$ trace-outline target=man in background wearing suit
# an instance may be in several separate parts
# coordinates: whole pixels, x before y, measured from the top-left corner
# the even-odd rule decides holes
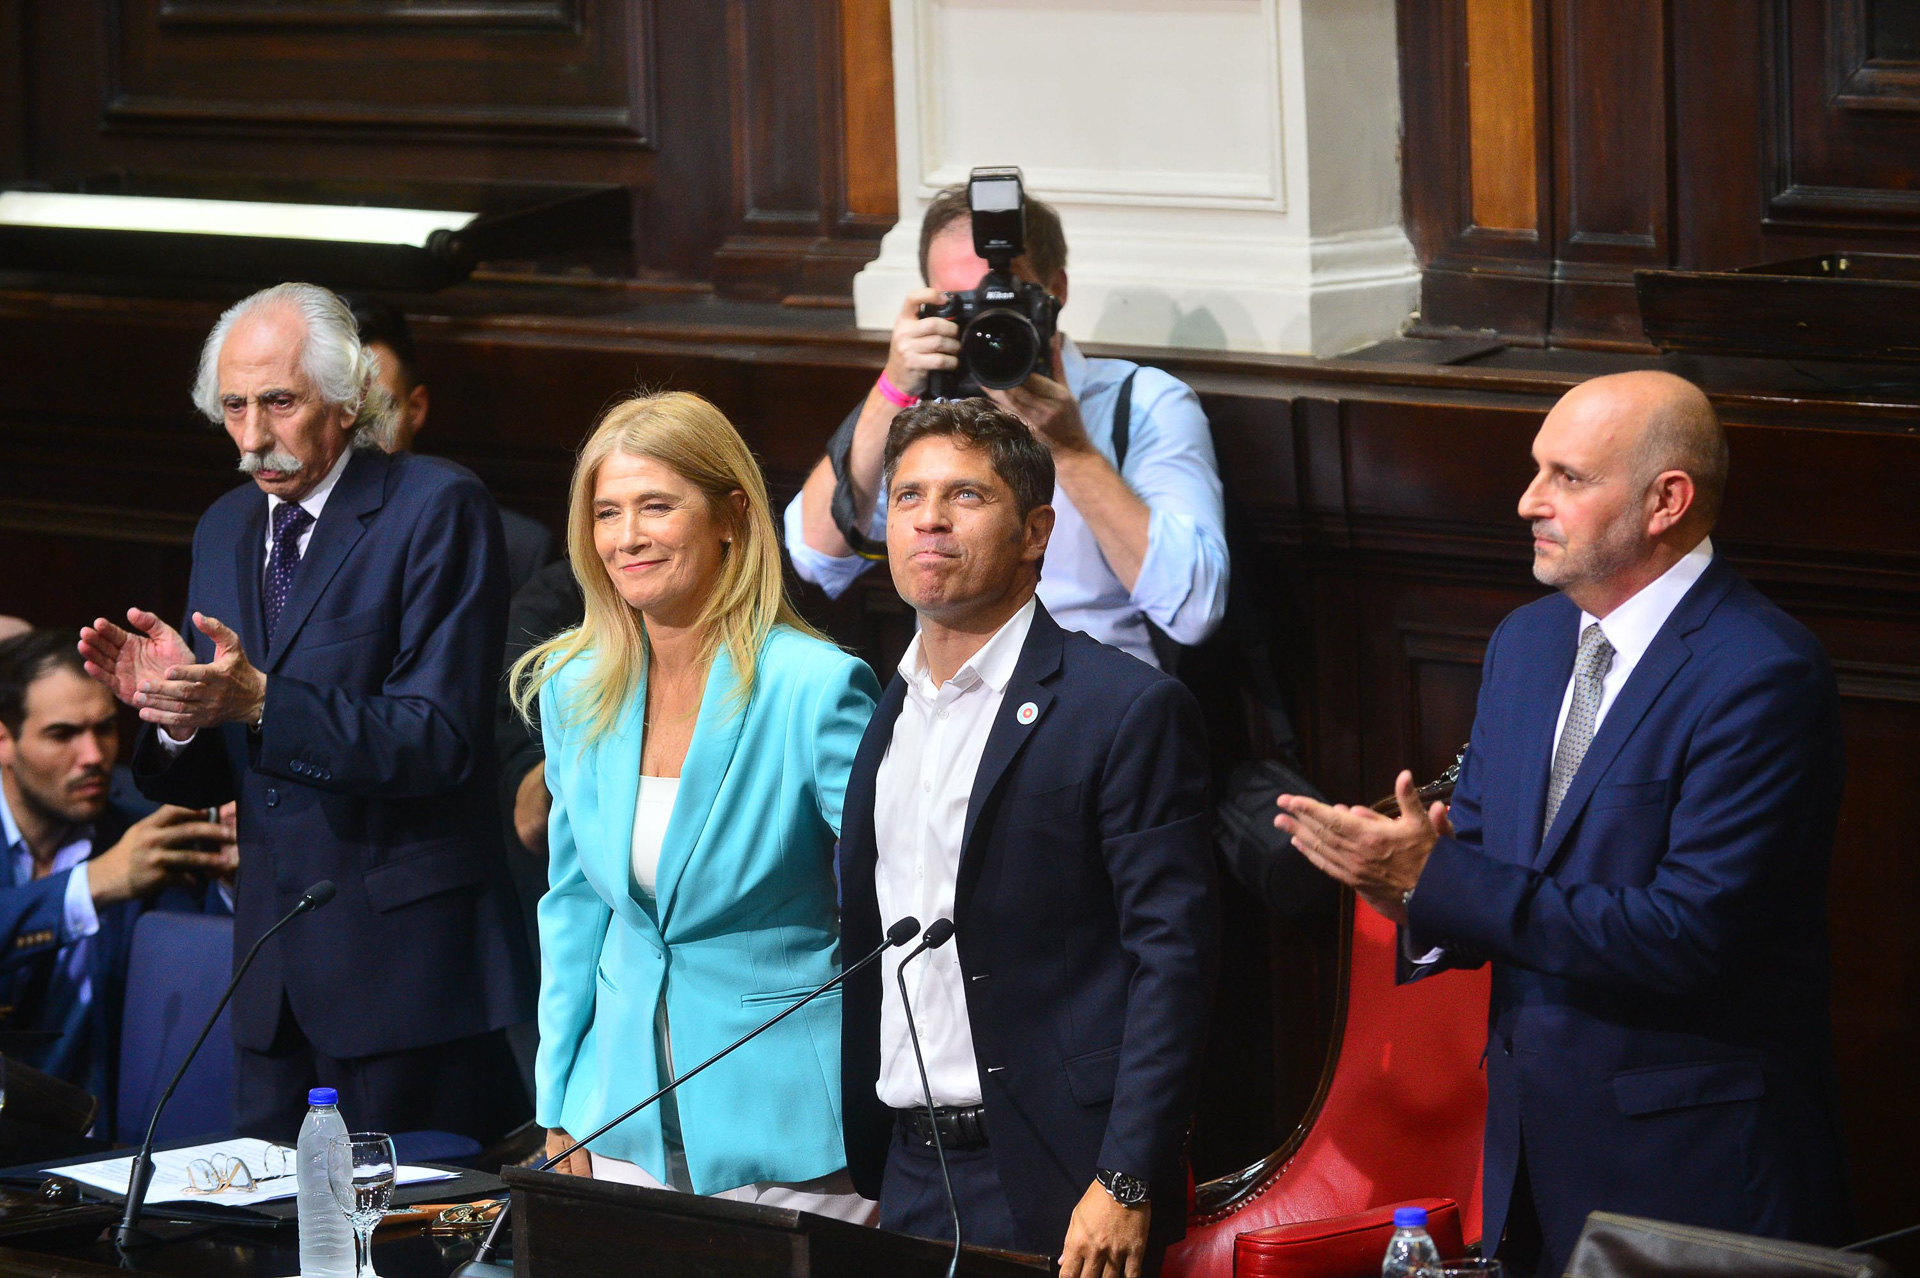
[[[186,639],[151,613],[131,608],[125,628],[102,619],[81,632],[89,670],[144,719],[133,770],[150,797],[202,808],[238,799],[240,866],[234,945],[241,955],[318,880],[332,879],[339,895],[326,909],[295,921],[269,945],[233,1000],[238,1131],[285,1141],[298,1129],[310,1085],[334,1086],[355,1129],[444,1129],[491,1141],[528,1116],[529,1104],[502,1031],[530,1014],[530,964],[505,871],[489,727],[508,594],[494,503],[474,477],[427,458],[382,452],[391,411],[345,303],[323,288],[288,283],[251,296],[222,315],[205,346],[194,395],[204,415],[225,425],[251,481],[215,502],[196,529]]]
[[[1399,776],[1400,818],[1283,795],[1278,823],[1306,855],[1402,925],[1409,975],[1493,962],[1485,1165],[1485,1235],[1516,1275],[1559,1273],[1592,1209],[1813,1242],[1842,1242],[1848,1217],[1830,1045],[1826,883],[1843,777],[1836,683],[1820,643],[1719,559],[1710,540],[1728,472],[1724,432],[1704,394],[1680,378],[1648,371],[1595,379],[1567,394],[1547,417],[1532,447],[1538,471],[1518,510],[1532,524],[1535,577],[1560,592],[1510,614],[1489,642],[1473,735],[1451,807],[1422,810],[1407,772]]]
[[[1207,803],[1207,755],[1198,708],[1183,685],[1127,654],[1057,625],[1034,595],[1053,520],[1054,469],[1049,451],[1017,418],[983,400],[927,403],[896,418],[886,446],[888,564],[920,627],[865,734],[849,785],[841,848],[845,953],[866,953],[899,918],[953,919],[953,944],[918,957],[906,972],[912,1007],[902,1007],[892,961],[850,979],[844,999],[843,1100],[850,1171],[862,1193],[880,1199],[882,1227],[934,1237],[953,1233],[930,1128],[942,1135],[966,1241],[1061,1256],[1063,1278],[1149,1274],[1185,1226],[1184,1144],[1216,966],[1216,905]],[[905,1016],[915,1016],[937,1113],[929,1120]]]
[[[8,1054],[90,1091],[103,1102],[103,1129],[111,1130],[121,1011],[133,924],[166,891],[163,908],[197,909],[209,889],[206,877],[231,870],[234,854],[226,828],[184,808],[133,811],[113,801],[109,791],[119,744],[116,707],[110,695],[87,676],[68,631],[30,630],[0,643],[0,841],[7,857],[0,876],[0,993],[7,1030],[52,1032],[52,1043]]]
[[[427,419],[431,401],[427,385],[421,380],[412,332],[403,313],[386,303],[364,298],[353,301],[352,308],[360,338],[376,365],[376,378],[396,407],[388,451],[410,452]],[[518,593],[542,567],[554,561],[555,541],[545,524],[517,511],[502,507],[498,508],[503,530],[510,594]]]

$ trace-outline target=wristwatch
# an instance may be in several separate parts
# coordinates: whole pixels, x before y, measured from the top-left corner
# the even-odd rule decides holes
[[[1096,1180],[1116,1202],[1125,1207],[1137,1207],[1146,1202],[1149,1196],[1149,1187],[1145,1181],[1125,1173],[1102,1168],[1096,1170]]]

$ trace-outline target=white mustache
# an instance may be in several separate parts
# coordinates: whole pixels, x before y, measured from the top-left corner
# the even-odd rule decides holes
[[[250,476],[258,474],[261,470],[270,470],[286,475],[298,473],[303,467],[303,463],[290,453],[274,449],[264,453],[252,452],[242,452],[237,464],[240,471]]]

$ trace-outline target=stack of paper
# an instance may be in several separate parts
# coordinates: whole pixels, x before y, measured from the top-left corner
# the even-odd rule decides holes
[[[250,1138],[234,1138],[156,1153],[146,1204],[199,1203],[244,1207],[297,1195],[297,1177],[290,1172],[294,1164],[290,1150],[283,1160],[290,1174],[263,1180],[267,1175],[269,1142]],[[251,1189],[230,1188],[210,1193],[191,1190],[186,1166],[197,1159],[209,1159],[218,1154],[244,1161],[256,1179]],[[54,1173],[124,1198],[127,1192],[133,1159],[130,1155],[51,1168]],[[404,1164],[397,1169],[396,1184],[400,1186],[456,1178],[455,1172]]]

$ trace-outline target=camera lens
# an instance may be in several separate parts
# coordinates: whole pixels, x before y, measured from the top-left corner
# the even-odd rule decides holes
[[[992,389],[1010,389],[1024,383],[1038,365],[1041,349],[1038,331],[1028,318],[1012,310],[995,309],[981,313],[968,327],[961,339],[961,361],[964,368],[970,369],[981,386]]]

